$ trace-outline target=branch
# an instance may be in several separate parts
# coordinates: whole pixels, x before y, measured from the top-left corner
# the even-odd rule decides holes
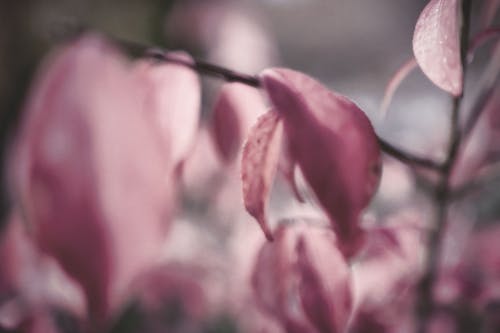
[[[238,82],[256,88],[261,88],[261,82],[257,76],[245,74],[235,71],[213,64],[195,59],[191,61],[176,56],[167,50],[156,48],[151,48],[144,45],[126,40],[111,37],[110,39],[129,53],[136,56],[145,56],[160,61],[178,64],[189,68],[202,74],[222,79],[229,82]],[[419,157],[398,148],[378,136],[378,141],[381,148],[385,153],[399,160],[404,163],[433,170],[438,170],[442,167],[438,163],[430,159]]]
[[[395,158],[404,163],[411,164],[411,165],[433,170],[441,170],[442,166],[434,160],[427,158],[421,157],[411,154],[396,147],[378,136],[378,141],[381,148],[385,153]]]
[[[260,81],[257,76],[242,73],[235,71],[213,64],[199,60],[187,60],[174,54],[168,50],[157,48],[153,48],[134,42],[113,37],[108,37],[110,39],[127,52],[135,56],[142,56],[164,62],[174,63],[183,66],[187,67],[199,73],[222,79],[229,82],[238,82],[258,89],[261,85]]]

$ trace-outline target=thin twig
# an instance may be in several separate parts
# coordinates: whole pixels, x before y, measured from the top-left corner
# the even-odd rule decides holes
[[[443,167],[437,162],[431,159],[417,156],[409,153],[398,148],[383,139],[378,136],[378,141],[381,148],[384,152],[400,161],[411,165],[433,170],[439,170]]]
[[[168,50],[157,48],[148,47],[139,43],[113,37],[109,38],[132,55],[148,57],[160,61],[178,64],[189,68],[199,73],[222,79],[229,82],[238,82],[258,89],[261,85],[260,81],[257,76],[242,73],[225,68],[220,66],[196,59],[190,60],[176,55],[172,52]]]
[[[187,67],[197,72],[214,77],[223,79],[229,82],[238,82],[256,88],[261,88],[261,83],[258,77],[238,72],[213,64],[195,59],[191,61],[185,58],[177,56],[167,50],[156,48],[151,48],[138,43],[116,38],[111,38],[114,42],[133,55],[140,55],[153,58],[159,61],[174,63]],[[386,153],[403,162],[411,165],[438,171],[441,167],[439,163],[430,159],[417,156],[398,148],[378,136],[378,141],[382,150]]]
[[[238,72],[216,65],[206,62],[198,60],[189,61],[183,58],[175,57],[168,52],[156,49],[147,52],[147,55],[157,60],[174,63],[188,67],[200,73],[224,79],[225,81],[232,82],[238,82],[256,88],[260,88],[261,84],[258,78],[254,76]]]

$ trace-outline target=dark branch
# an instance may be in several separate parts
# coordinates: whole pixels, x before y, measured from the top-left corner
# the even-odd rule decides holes
[[[160,61],[178,64],[189,68],[199,73],[223,79],[229,82],[238,82],[256,88],[260,87],[260,80],[255,76],[237,72],[223,67],[196,59],[190,60],[176,56],[175,54],[168,50],[157,48],[152,48],[138,43],[116,38],[112,38],[110,39],[133,56],[142,56],[151,58]]]
[[[380,146],[383,151],[388,154],[402,162],[417,166],[424,168],[435,170],[440,170],[442,166],[435,161],[431,159],[416,156],[405,151],[399,149],[394,146],[383,139],[379,137],[378,140]]]
[[[261,82],[257,76],[237,72],[223,67],[199,60],[188,60],[185,58],[179,57],[167,50],[156,48],[151,48],[137,43],[115,38],[110,38],[129,53],[135,56],[143,56],[162,61],[178,64],[189,68],[199,73],[223,79],[229,82],[238,82],[256,88],[261,88]],[[424,168],[435,170],[440,170],[441,166],[436,162],[430,159],[419,157],[402,150],[387,142],[379,136],[378,141],[381,148],[385,153],[405,163]]]

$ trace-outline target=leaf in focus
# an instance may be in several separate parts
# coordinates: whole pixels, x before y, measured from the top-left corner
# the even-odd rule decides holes
[[[270,190],[272,185],[277,168],[283,130],[278,112],[271,110],[260,117],[255,125],[250,131],[249,135],[243,149],[242,160],[242,178],[243,196],[245,207],[250,214],[256,218],[266,237],[269,241],[273,239],[272,233],[269,228],[266,213]]]
[[[462,94],[463,84],[463,74],[460,51],[459,24],[459,0],[431,0],[423,10],[418,18],[414,32],[413,41],[413,49],[416,60],[423,72],[435,85],[454,96],[458,96]]]
[[[330,222],[339,238],[339,245],[348,256],[359,247],[361,233],[359,225],[359,218],[362,211],[369,203],[377,188],[381,172],[380,151],[374,130],[366,115],[352,102],[344,96],[329,90],[313,79],[301,73],[286,69],[268,69],[261,74],[262,81],[271,101],[283,120],[286,135],[293,158],[299,165],[306,180],[311,187],[323,208],[330,217]]]

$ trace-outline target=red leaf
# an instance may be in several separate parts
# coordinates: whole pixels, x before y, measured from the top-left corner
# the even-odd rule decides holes
[[[242,162],[242,177],[243,197],[246,209],[250,214],[256,218],[268,240],[273,240],[272,234],[268,226],[266,215],[267,203],[271,186],[274,178],[277,167],[280,147],[281,143],[282,129],[280,118],[277,112],[271,110],[259,118],[255,126],[251,130],[246,143],[243,149]]]
[[[220,156],[225,163],[231,163],[241,148],[244,139],[247,135],[250,128],[261,114],[265,113],[267,109],[262,99],[257,90],[239,83],[225,84],[220,93],[214,107],[212,123],[214,140]]]
[[[461,95],[463,87],[463,76],[460,55],[459,24],[459,0],[431,0],[423,10],[420,15],[416,24],[413,39],[413,49],[417,62],[424,73],[432,82],[442,89],[455,96]]]
[[[331,223],[339,238],[340,246],[346,250],[346,254],[357,247],[360,241],[359,216],[362,210],[367,206],[377,187],[380,176],[380,152],[374,131],[367,117],[355,104],[342,95],[329,91],[318,82],[301,73],[285,69],[270,69],[261,73],[264,87],[276,109],[284,120],[284,125],[292,155],[301,168],[304,176],[330,218]]]

